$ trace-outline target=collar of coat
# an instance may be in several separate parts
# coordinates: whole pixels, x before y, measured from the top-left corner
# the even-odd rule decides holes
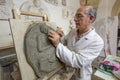
[[[84,33],[78,38],[77,37],[77,32],[75,33],[76,35],[77,40],[80,40],[78,39],[85,38],[83,39],[87,40],[91,39],[93,35],[95,32],[95,28],[91,27],[90,30]]]

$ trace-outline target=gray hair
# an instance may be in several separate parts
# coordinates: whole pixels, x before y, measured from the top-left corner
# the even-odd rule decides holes
[[[97,13],[95,8],[91,7],[87,10],[86,14],[87,12],[87,15],[92,16],[94,16],[94,21],[93,19],[92,24],[96,19],[96,17]]]

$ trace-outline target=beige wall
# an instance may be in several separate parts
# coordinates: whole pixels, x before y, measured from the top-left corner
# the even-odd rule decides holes
[[[40,0],[40,3],[38,4],[33,4],[32,0],[1,0],[0,3],[0,19],[3,19],[1,20],[0,21],[0,47],[2,47],[9,46],[13,44],[13,40],[12,39],[9,25],[8,18],[12,18],[12,14],[11,9],[19,9],[26,10],[34,12],[41,12],[48,15],[49,21],[55,25],[60,26],[62,27],[66,35],[70,29],[69,27],[72,26],[74,26],[74,22],[73,19],[76,9],[85,3],[85,0],[66,0],[66,3],[63,3],[61,2],[65,0]],[[105,41],[106,46],[107,44],[107,41],[109,42],[110,41],[110,44],[107,45],[109,45],[111,46],[112,50],[111,51],[112,54],[116,55],[117,41],[117,35],[118,21],[116,17],[118,12],[115,12],[120,10],[118,3],[120,3],[120,0],[88,0],[87,2],[92,5],[96,7],[97,9],[97,18],[95,23],[94,23],[96,30],[102,37]],[[109,35],[110,38],[107,38],[106,35],[106,33],[111,33],[110,29],[114,29],[112,31],[113,34]],[[27,17],[23,16],[22,19],[35,19],[37,18]],[[115,44],[111,44],[114,42],[115,42]],[[110,24],[113,23],[114,21],[114,24]],[[115,16],[113,15],[114,13],[115,15]],[[108,50],[107,50],[105,51],[110,51]],[[113,38],[110,37],[115,37]],[[111,39],[109,40],[106,39]],[[3,22],[4,21],[6,22]],[[6,24],[3,24],[4,23]]]
[[[12,15],[12,11],[10,10],[15,9],[20,9],[38,13],[39,12],[47,15],[49,19],[49,23],[50,22],[54,25],[56,25],[62,27],[66,35],[70,29],[69,26],[70,26],[70,22],[72,22],[71,26],[72,25],[74,25],[73,21],[73,17],[77,8],[80,6],[79,1],[80,0],[73,1],[75,0],[0,0],[0,48],[12,46],[13,44],[13,40],[12,40],[10,28],[8,19],[13,17]],[[30,17],[22,16],[22,19],[39,19],[40,21],[40,18]],[[35,3],[32,3],[36,1],[40,2],[38,3],[40,4],[36,3],[34,4]],[[67,2],[62,2],[62,1],[66,1]]]

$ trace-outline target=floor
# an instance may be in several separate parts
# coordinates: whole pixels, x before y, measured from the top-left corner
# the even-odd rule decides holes
[[[13,62],[13,59],[16,59],[16,56],[15,55],[12,58],[4,59],[4,57],[3,57],[2,58],[0,57],[0,66],[2,66],[2,67],[0,67],[0,80],[14,80],[13,77],[11,76],[11,72],[13,72],[13,65],[10,63]],[[92,75],[92,79],[91,80],[102,80],[99,78],[95,76],[94,76],[94,73],[93,73],[93,75]],[[117,54],[118,56],[120,56],[120,43],[118,44],[118,51],[117,51],[118,53]],[[0,56],[3,56],[3,54],[2,53],[4,53],[4,54],[8,54],[9,55],[8,53],[3,52],[2,51],[0,52],[1,54]],[[13,50],[8,51],[9,53],[14,53],[15,51]],[[93,69],[93,72],[95,72],[96,71],[96,68]],[[94,66],[98,66],[98,64]],[[17,74],[21,74],[17,72]],[[20,80],[19,78],[18,80]],[[16,75],[16,72],[15,72]],[[14,75],[14,73],[13,74]],[[1,52],[2,52],[2,53]],[[8,61],[9,60],[9,61]],[[2,71],[1,71],[2,70]]]

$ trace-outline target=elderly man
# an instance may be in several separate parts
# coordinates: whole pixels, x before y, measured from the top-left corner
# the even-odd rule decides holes
[[[85,5],[87,6],[82,6],[78,9],[74,18],[75,23],[76,25],[76,29],[72,29],[68,34],[67,36],[64,36],[61,38],[62,42],[60,42],[60,35],[63,35],[63,32],[59,30],[55,31],[49,31],[49,38],[52,42],[53,44],[56,48],[56,54],[59,59],[66,64],[76,69],[75,75],[74,73],[75,79],[73,80],[91,80],[92,69],[91,64],[94,59],[99,55],[103,47],[104,43],[101,37],[96,33],[94,28],[90,25],[95,21],[96,15],[96,10],[91,6]],[[64,44],[62,43],[63,41],[64,43]]]

